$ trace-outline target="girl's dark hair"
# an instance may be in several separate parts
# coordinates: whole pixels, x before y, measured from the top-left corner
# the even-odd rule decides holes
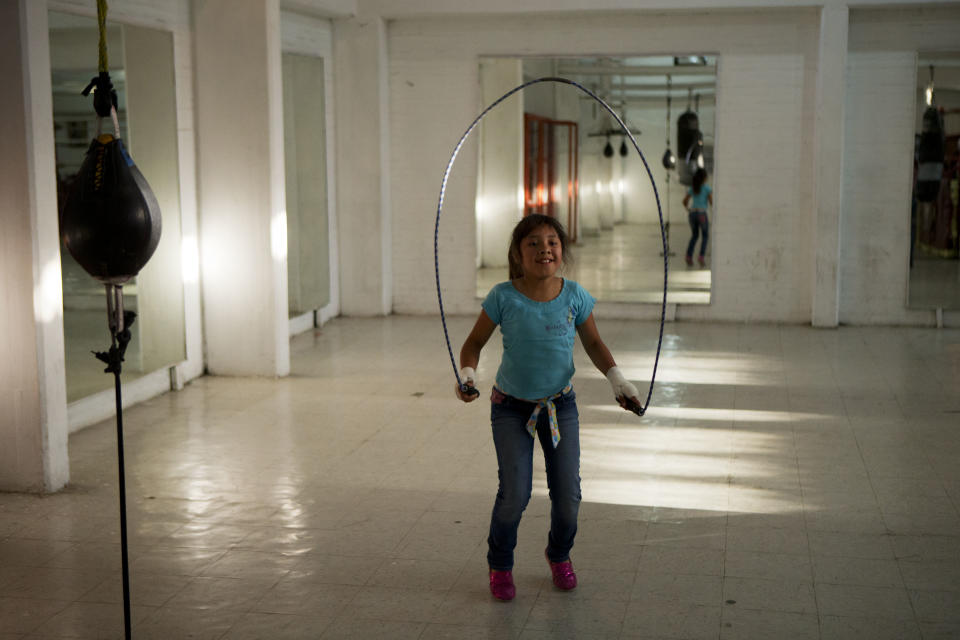
[[[703,168],[698,168],[694,174],[692,181],[692,189],[694,194],[699,194],[702,186],[707,178],[707,171]]]
[[[561,244],[563,264],[572,262],[572,256],[568,249],[569,241],[567,235],[561,223],[552,217],[539,214],[532,214],[521,219],[512,232],[511,243],[508,252],[509,276],[511,280],[522,277],[523,273],[520,255],[520,247],[522,240],[539,227],[545,225],[552,227],[556,232]]]

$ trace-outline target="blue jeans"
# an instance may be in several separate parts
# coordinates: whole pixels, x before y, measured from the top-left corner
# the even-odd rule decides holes
[[[694,210],[689,212],[688,218],[692,233],[692,236],[688,244],[686,255],[692,258],[698,238],[702,233],[702,240],[699,255],[704,256],[709,235],[709,223],[706,212]]]
[[[491,406],[491,422],[498,463],[499,488],[492,513],[488,542],[489,548],[487,556],[489,567],[496,570],[511,570],[521,516],[531,497],[534,441],[525,426],[536,405],[501,393],[495,389]],[[580,449],[578,411],[573,390],[555,401],[560,438],[557,448],[552,446],[547,409],[542,409],[538,418],[537,433],[544,456],[551,506],[551,526],[548,538],[547,555],[552,562],[562,562],[568,560],[577,530],[577,518],[581,498],[579,468]]]

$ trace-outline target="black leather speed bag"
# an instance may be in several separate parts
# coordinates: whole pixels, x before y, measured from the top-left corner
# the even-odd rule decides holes
[[[121,139],[103,133],[92,141],[64,207],[60,228],[62,240],[73,257],[93,277],[105,283],[121,284],[136,275],[154,253],[161,235],[161,212],[154,193],[126,150]]]

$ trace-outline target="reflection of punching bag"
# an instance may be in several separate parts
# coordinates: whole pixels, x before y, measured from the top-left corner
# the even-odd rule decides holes
[[[153,192],[125,149],[121,139],[104,133],[92,141],[65,205],[61,222],[61,234],[67,248],[80,265],[93,277],[105,283],[121,284],[137,274],[153,254],[159,242],[161,231],[161,219],[159,206]]]
[[[689,110],[680,115],[677,121],[678,173],[679,182],[684,185],[691,185],[693,174],[698,166],[698,162],[702,151],[702,135],[699,129],[699,120],[697,114]]]
[[[662,158],[662,163],[664,168],[669,170],[675,168],[676,164],[676,158],[672,152],[668,147],[665,151]]]
[[[931,106],[926,109],[923,115],[922,128],[918,143],[917,198],[918,202],[932,202],[937,199],[943,170],[944,148],[944,136],[941,118],[937,108]]]

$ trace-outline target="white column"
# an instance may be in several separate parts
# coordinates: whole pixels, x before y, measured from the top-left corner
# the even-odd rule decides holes
[[[0,3],[0,76],[6,79],[8,93],[0,104],[0,140],[4,140],[0,163],[0,348],[0,491],[52,492],[61,489],[69,479],[61,278],[53,132],[48,28],[46,3],[22,0]]]
[[[387,35],[385,22],[379,16],[361,16],[334,21],[334,64],[337,86],[335,105],[337,115],[336,140],[337,209],[338,213],[341,311],[346,315],[385,315],[392,311],[392,245],[391,226]]]
[[[200,241],[207,368],[212,374],[282,376],[289,374],[289,343],[286,236],[279,0],[207,0],[193,4],[196,54],[196,92]]]
[[[812,325],[822,327],[836,327],[839,321],[840,255],[840,239],[843,181],[845,77],[848,42],[849,8],[845,5],[828,5],[821,8],[816,97],[814,155],[815,168],[814,223],[814,261],[815,265],[812,307]]]

